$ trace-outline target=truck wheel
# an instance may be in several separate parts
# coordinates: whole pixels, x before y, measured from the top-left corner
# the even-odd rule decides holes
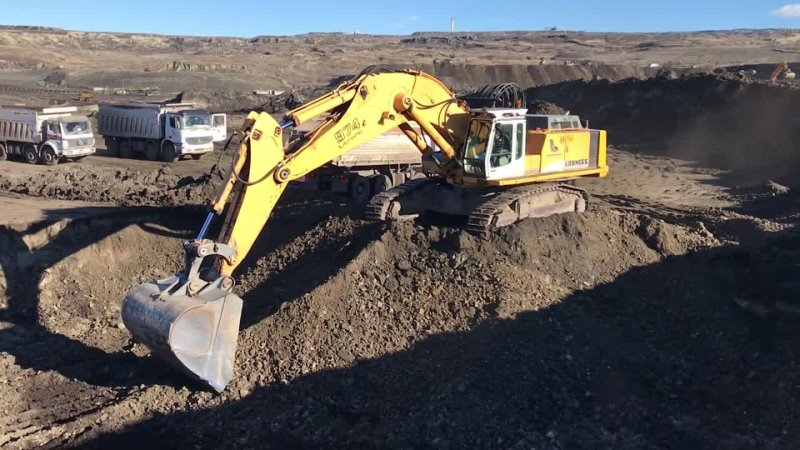
[[[163,161],[168,162],[175,162],[178,160],[178,156],[175,150],[174,144],[171,142],[165,142],[162,147],[162,152],[161,156]]]
[[[134,152],[131,143],[128,141],[123,141],[119,143],[119,153],[120,157],[125,158],[132,158]]]
[[[110,156],[115,156],[113,157],[119,156],[119,142],[115,139],[110,139],[107,143],[107,151]]]
[[[23,153],[25,160],[30,164],[37,164],[39,160],[39,154],[37,149],[33,144],[29,144],[24,147]]]
[[[8,155],[6,147],[4,144],[0,143],[0,161],[6,160]]]
[[[195,154],[190,156],[194,160],[200,160],[204,154]]]
[[[156,143],[152,141],[146,143],[145,154],[146,159],[150,161],[154,161],[158,160],[159,156],[159,149]]]
[[[350,181],[349,190],[349,194],[352,199],[359,203],[365,203],[370,197],[370,185],[368,180],[362,176],[356,175]]]
[[[58,157],[55,152],[51,147],[44,147],[41,151],[41,161],[46,165],[50,165],[50,166],[58,164]]]
[[[393,184],[392,179],[388,175],[382,174],[378,174],[373,177],[372,182],[372,194],[375,195],[385,191],[392,188]]]

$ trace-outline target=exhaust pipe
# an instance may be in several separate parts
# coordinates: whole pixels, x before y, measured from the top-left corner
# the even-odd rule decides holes
[[[134,339],[144,344],[158,357],[215,391],[222,392],[233,379],[238,332],[243,302],[241,298],[231,292],[234,284],[232,278],[225,276],[218,277],[212,281],[205,281],[199,276],[202,263],[206,257],[218,256],[230,261],[235,258],[235,252],[227,245],[207,240],[195,240],[185,242],[186,260],[185,271],[169,278],[140,284],[129,291],[124,299],[121,310],[122,320]]]

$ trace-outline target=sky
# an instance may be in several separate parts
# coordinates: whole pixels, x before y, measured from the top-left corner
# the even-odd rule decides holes
[[[554,26],[561,30],[633,32],[642,31],[689,31],[746,28],[800,28],[800,3],[764,0],[519,0],[286,0],[282,2],[271,0],[176,0],[38,0],[32,1],[0,0],[0,24],[49,26],[72,30],[129,32],[186,35],[254,37],[258,35],[289,35],[313,32],[354,32],[377,34],[409,34],[416,31],[448,31],[451,17],[455,17],[456,31],[486,31],[539,30]]]

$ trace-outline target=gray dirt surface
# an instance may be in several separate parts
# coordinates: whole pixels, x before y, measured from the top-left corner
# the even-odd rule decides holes
[[[134,284],[171,274],[182,264],[181,241],[192,237],[204,216],[200,207],[215,178],[184,177],[163,169],[142,170],[75,165],[37,173],[0,173],[0,187],[30,199],[61,200],[58,216],[0,230],[0,449],[197,448],[492,448],[531,449],[791,448],[798,442],[797,285],[800,203],[796,181],[765,163],[749,174],[745,163],[771,158],[784,170],[799,160],[777,143],[752,150],[750,132],[763,139],[766,128],[730,127],[721,139],[733,164],[710,164],[717,147],[655,147],[635,138],[634,125],[679,142],[683,132],[712,119],[751,121],[757,116],[732,99],[763,100],[762,107],[784,94],[790,107],[796,101],[791,91],[714,77],[619,83],[629,94],[613,83],[561,85],[549,101],[587,115],[595,126],[607,126],[617,148],[611,151],[612,173],[607,179],[579,181],[594,194],[589,211],[520,222],[481,240],[438,218],[389,224],[367,222],[342,196],[287,188],[268,225],[234,275],[245,303],[234,382],[221,396],[204,391],[132,341],[118,318],[122,296]],[[70,218],[68,200],[104,206],[97,214]],[[675,112],[660,117],[650,101]],[[641,117],[623,115],[628,107]]]
[[[208,174],[196,177],[175,175],[168,165],[151,171],[130,170],[125,168],[108,169],[82,165],[75,165],[45,175],[37,174],[17,176],[0,174],[0,190],[18,194],[64,200],[74,200],[116,204],[128,206],[157,205],[172,205],[197,204],[199,199],[212,198],[214,191],[214,182],[221,178]]]

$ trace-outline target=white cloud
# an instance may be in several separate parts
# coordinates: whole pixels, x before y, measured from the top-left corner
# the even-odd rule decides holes
[[[774,15],[785,18],[789,18],[800,17],[800,3],[793,4],[787,4],[777,9],[771,11],[771,14]]]
[[[410,16],[408,20],[411,21],[418,21],[419,19],[419,17],[415,15],[411,15],[413,16]]]

